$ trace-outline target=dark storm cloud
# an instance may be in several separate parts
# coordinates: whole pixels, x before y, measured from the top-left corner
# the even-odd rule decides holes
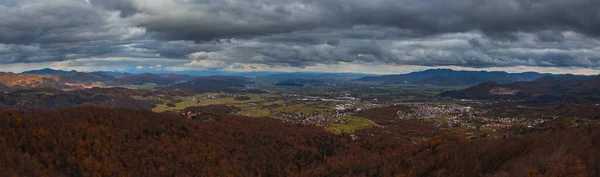
[[[108,23],[104,13],[82,2],[72,1],[67,2],[31,1],[25,1],[30,3],[18,6],[6,7],[0,12],[0,43],[20,44],[43,43],[54,43],[77,42],[92,41],[117,35],[107,32],[105,25]]]
[[[345,28],[357,25],[374,25],[394,27],[413,30],[425,34],[434,34],[480,30],[494,36],[509,35],[513,32],[536,32],[540,30],[553,29],[561,31],[570,30],[594,36],[599,35],[600,19],[600,1],[594,0],[508,0],[496,1],[466,0],[436,0],[432,1],[412,0],[318,0],[242,0],[220,1],[193,0],[189,1],[160,1],[159,5],[149,4],[156,1],[130,1],[136,4],[137,12],[141,14],[137,19],[138,25],[145,27],[147,30],[167,39],[184,40],[209,40],[223,38],[258,36],[321,28]],[[129,4],[129,1],[122,0],[115,4]],[[176,13],[169,10],[177,9]]]
[[[153,41],[132,45],[133,47],[146,50],[155,52],[161,57],[177,59],[184,59],[188,58],[188,55],[195,52],[212,52],[221,50],[220,46],[214,43],[203,43],[199,44],[192,41]]]
[[[12,44],[0,44],[0,64],[13,63],[26,63],[43,62],[58,61],[82,58],[103,57],[112,57],[116,56],[123,57],[153,57],[150,55],[130,50],[118,43],[111,41],[94,41],[96,42],[74,43],[46,43],[30,45]]]
[[[128,49],[124,46],[134,41],[136,33],[140,33],[141,29],[130,26],[122,21],[117,14],[93,6],[82,0],[56,0],[50,1],[20,0],[18,1],[0,1],[0,38],[0,63],[14,63],[21,62],[25,63],[57,61],[89,57],[132,56],[139,56],[139,54],[126,52]]]
[[[600,49],[598,40],[573,33],[561,34],[565,37],[564,42],[537,42],[538,34],[528,33],[515,34],[519,41],[498,41],[481,33],[456,33],[415,38],[395,37],[375,40],[367,38],[354,38],[343,35],[366,29],[354,28],[353,29],[339,30],[333,33],[323,33],[311,31],[281,34],[249,40],[242,40],[223,46],[223,50],[212,52],[224,58],[231,58],[238,59],[230,62],[255,63],[261,63],[279,66],[305,67],[317,64],[335,64],[341,62],[376,63],[385,64],[408,65],[435,66],[451,65],[472,67],[519,66],[542,66],[561,67],[565,66],[592,67],[600,66]],[[301,42],[287,39],[304,39],[312,42]],[[381,34],[372,36],[385,36],[385,29],[380,29]],[[338,41],[333,45],[327,41]],[[371,31],[371,27],[366,30]]]
[[[162,58],[158,64],[166,66],[165,60],[208,68],[232,66],[242,66],[252,64],[291,67],[307,67],[325,64],[354,63],[431,66],[449,65],[471,67],[520,66],[566,67],[600,67],[600,0],[368,0],[229,0],[225,1],[203,0],[0,0],[0,64],[24,62],[28,63],[70,60],[84,58]]]
[[[563,42],[565,39],[564,35],[559,31],[553,30],[544,30],[537,33],[537,39],[541,41],[542,42]]]
[[[133,1],[123,0],[90,0],[90,3],[97,6],[103,7],[110,10],[116,10],[120,12],[120,16],[123,17],[127,17],[133,15],[138,12],[137,11],[135,5]]]

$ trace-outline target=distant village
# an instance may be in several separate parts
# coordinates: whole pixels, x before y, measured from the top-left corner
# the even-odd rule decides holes
[[[294,94],[283,94],[288,98],[295,98],[295,100],[305,102],[326,102],[335,103],[335,107],[332,107],[329,111],[301,112],[273,111],[270,114],[271,117],[282,119],[282,121],[307,125],[321,125],[329,123],[333,123],[342,124],[346,123],[342,117],[350,114],[381,107],[402,105],[411,108],[408,110],[401,110],[397,111],[395,117],[399,120],[414,120],[433,121],[437,127],[462,127],[472,129],[491,129],[508,128],[514,126],[523,126],[531,128],[550,120],[555,119],[555,117],[523,118],[524,117],[500,117],[487,114],[489,111],[478,107],[475,105],[485,105],[490,103],[472,100],[456,100],[455,102],[442,104],[438,103],[420,102],[380,103],[376,100],[364,100],[354,97],[347,93],[334,97],[304,96]],[[210,101],[219,98],[234,97],[234,94],[222,92],[199,96],[193,96],[192,100]],[[193,117],[198,115],[191,112],[187,112],[185,117]],[[255,103],[246,103],[249,104],[257,104]]]

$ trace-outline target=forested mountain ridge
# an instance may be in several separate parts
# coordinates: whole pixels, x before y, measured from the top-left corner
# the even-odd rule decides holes
[[[457,71],[449,69],[431,69],[428,70],[396,75],[370,76],[359,79],[359,81],[390,83],[392,84],[397,83],[407,83],[421,85],[451,86],[470,86],[489,81],[499,83],[507,83],[519,81],[531,81],[545,76],[549,76],[552,74],[545,74],[533,72],[515,73],[500,72],[494,71],[490,72],[486,71]]]
[[[485,82],[462,90],[450,91],[439,94],[439,96],[463,99],[480,99],[503,100],[521,100],[538,102],[543,103],[548,103],[560,101],[564,102],[595,103],[600,103],[600,76],[587,76],[563,75],[561,76],[548,76],[527,82],[516,82],[505,84],[500,84],[493,82]]]

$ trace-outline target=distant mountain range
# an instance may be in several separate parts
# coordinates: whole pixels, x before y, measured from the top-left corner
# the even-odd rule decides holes
[[[370,76],[374,76],[375,75],[356,73],[312,73],[296,72],[294,73],[274,73],[264,76],[260,76],[260,78],[271,79],[304,79],[313,80],[317,79],[330,80],[332,79],[337,80],[353,80],[362,78]]]
[[[209,71],[193,72],[189,71],[169,73],[135,73],[102,71],[92,72],[66,71],[46,68],[44,69],[27,71],[20,73],[0,73],[0,92],[9,92],[26,89],[43,88],[63,90],[66,89],[78,89],[98,87],[131,87],[140,86],[159,87],[158,90],[165,91],[176,91],[199,92],[235,90],[240,89],[251,82],[252,78],[271,79],[289,82],[298,82],[299,84],[311,84],[316,85],[325,83],[325,80],[353,80],[370,75],[365,74],[345,73],[304,73],[252,72],[246,73]],[[219,76],[204,76],[204,74],[216,74],[224,74]]]
[[[210,76],[208,77],[198,77],[195,79],[188,82],[177,83],[163,88],[158,89],[161,91],[170,92],[175,92],[179,91],[186,92],[192,92],[201,93],[205,92],[232,91],[236,89],[240,89],[249,84],[250,84],[249,79],[243,77],[229,76]]]
[[[600,76],[588,76],[566,75],[558,76],[547,76],[528,82],[516,82],[505,84],[501,84],[493,82],[485,82],[463,90],[451,91],[439,94],[439,96],[463,99],[496,100],[517,100],[535,102],[551,102],[555,101],[578,102],[587,102],[600,103]]]
[[[105,88],[108,87],[126,87],[139,85],[154,84],[159,90],[170,92],[176,91],[191,92],[228,91],[243,89],[246,85],[251,83],[249,78],[232,76],[195,76],[172,74],[141,74],[117,77],[104,75],[98,72],[89,73],[68,71],[64,72],[49,70],[38,70],[40,71],[24,72],[25,73],[39,73],[37,74],[30,74],[0,73],[0,92],[13,92],[31,89],[51,89],[58,90],[87,89],[97,87]]]
[[[148,73],[135,73],[127,72],[105,71],[83,72],[72,70],[73,71],[54,70],[56,69],[45,68],[45,69],[26,71],[19,74],[57,75],[73,75],[78,73],[99,74],[107,76],[117,77],[117,78],[121,77],[143,75],[153,74],[154,75],[176,75],[199,76],[227,76],[250,77],[256,77],[270,79],[331,79],[352,80],[374,75],[370,74],[352,73],[324,73],[302,72],[262,72],[264,71],[256,72],[240,72],[218,71],[214,70],[194,71],[164,71]]]
[[[34,70],[27,71],[20,73],[23,74],[30,74],[47,75],[72,75],[80,72],[74,70],[70,71],[56,70],[48,68],[44,68],[46,69]]]
[[[199,77],[193,76],[183,75],[171,74],[159,75],[146,73],[146,74],[133,75],[120,77],[113,80],[113,81],[109,84],[114,86],[125,85],[141,85],[151,83],[151,84],[162,85],[167,85],[176,83],[181,82],[185,82],[193,80]]]
[[[546,100],[569,99],[593,101],[600,100],[596,95],[600,92],[600,76],[553,75],[532,72],[518,73],[475,71],[458,71],[447,69],[432,69],[405,74],[377,76],[349,73],[275,73],[261,72],[260,76],[251,74],[247,76],[268,79],[275,79],[285,82],[304,84],[320,84],[325,83],[324,79],[353,80],[394,84],[408,84],[446,86],[474,86],[467,89],[443,93],[439,96],[466,99],[503,99],[526,100]],[[0,73],[0,91],[33,88],[67,89],[132,85],[156,84],[165,87],[160,89],[164,91],[190,91],[199,92],[214,91],[224,88],[240,88],[253,80],[247,77],[222,76],[203,77],[199,76],[175,74],[152,74],[148,73],[138,74],[115,72],[91,72],[65,71],[49,69],[25,71],[21,74],[9,73]]]
[[[117,77],[121,77],[135,75],[137,74],[135,74],[124,72],[101,71],[93,72],[81,72],[74,70],[68,71],[51,69],[49,68],[45,68],[43,69],[35,70],[25,71],[19,74],[26,74],[47,75],[75,75],[80,74],[78,75],[87,74],[102,75],[106,76]]]
[[[95,72],[90,72],[93,74],[99,74],[103,75],[110,76],[118,78],[122,77],[131,76],[137,75],[138,74],[134,74],[126,72],[121,72],[105,71],[97,71]]]
[[[545,76],[549,76],[553,74],[545,74],[533,72],[517,73],[498,72],[498,71],[493,72],[483,71],[457,71],[449,69],[431,69],[427,70],[405,74],[394,75],[372,76],[365,77],[358,79],[359,81],[372,82],[377,82],[393,84],[410,84],[425,85],[448,86],[470,86],[489,81],[500,83],[509,83],[519,81],[531,81]]]

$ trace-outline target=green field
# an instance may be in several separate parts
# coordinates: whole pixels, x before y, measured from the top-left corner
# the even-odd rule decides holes
[[[223,98],[206,99],[209,94],[208,93],[187,97],[177,97],[174,99],[182,102],[175,103],[175,107],[169,107],[165,104],[173,100],[162,101],[151,110],[155,112],[175,111],[182,110],[189,107],[196,106],[219,105],[229,105],[238,107],[243,109],[236,114],[241,115],[255,117],[262,117],[269,116],[274,112],[302,112],[308,114],[316,112],[331,112],[335,106],[335,103],[328,102],[308,101],[297,101],[297,98],[287,98],[283,96],[275,94],[256,94],[236,95]],[[248,96],[250,100],[235,100],[236,96]]]
[[[138,89],[153,90],[157,88],[157,87],[161,87],[161,86],[154,83],[146,83],[142,85],[125,85],[119,86],[119,87],[131,89]]]
[[[205,99],[208,94],[201,94],[191,97],[180,97],[176,98],[182,102],[175,103],[175,107],[169,107],[164,104],[166,103],[157,104],[155,108],[151,110],[155,112],[174,111],[182,110],[189,107],[196,106],[219,105],[223,104],[228,105],[238,106],[240,107],[246,104],[254,102],[259,102],[264,101],[262,97],[264,94],[251,94],[243,95],[250,97],[250,100],[237,100],[233,97],[219,98],[209,99]]]
[[[184,97],[185,96],[177,96],[173,98],[161,99],[157,105],[152,110],[156,112],[173,111],[178,111],[190,107],[196,106],[219,105],[229,105],[242,109],[235,114],[240,115],[254,117],[267,117],[272,116],[276,117],[280,113],[284,114],[301,112],[307,114],[322,114],[326,116],[331,116],[334,112],[335,105],[340,103],[321,101],[304,101],[299,99],[309,96],[316,96],[322,98],[333,98],[350,95],[365,102],[371,102],[373,101],[382,103],[397,102],[423,101],[434,100],[440,103],[439,99],[434,99],[435,95],[443,91],[454,89],[449,87],[421,86],[396,84],[398,85],[385,85],[369,83],[355,82],[345,82],[347,83],[334,82],[318,85],[307,84],[301,87],[276,86],[274,81],[266,80],[256,81],[255,87],[271,91],[274,93],[252,94],[235,94],[224,97],[216,98],[209,98],[212,93],[207,93]],[[322,125],[326,130],[337,134],[346,133],[352,133],[358,130],[376,126],[373,122],[365,118],[347,115],[342,118],[345,123],[326,123]],[[426,120],[438,124],[444,124],[449,120],[447,115],[442,117],[430,119]],[[240,96],[246,96],[250,98],[249,100],[236,100],[235,98]],[[166,103],[175,103],[173,108],[166,106]]]
[[[315,113],[332,114],[332,111],[336,104],[331,102],[307,101],[298,101],[297,98],[287,98],[280,95],[272,94],[257,94],[237,95],[224,98],[204,99],[210,94],[201,94],[191,97],[177,97],[176,99],[182,101],[178,103],[175,103],[175,107],[169,107],[165,106],[165,103],[157,104],[153,111],[158,112],[183,110],[183,109],[194,106],[200,106],[224,104],[234,106],[241,108],[241,111],[237,112],[238,115],[257,117],[267,117],[277,112],[302,112],[308,114]],[[329,123],[325,125],[321,125],[327,130],[334,133],[351,133],[357,130],[367,128],[373,126],[373,123],[367,119],[348,115],[341,118],[346,123]],[[247,96],[251,99],[241,101],[234,98],[237,96]]]
[[[372,122],[365,118],[354,116],[347,115],[347,116],[342,117],[341,119],[346,121],[346,123],[344,124],[336,124],[334,123],[326,124],[325,127],[326,130],[337,134],[346,133],[352,133],[356,131],[357,130],[363,129],[375,126]]]

